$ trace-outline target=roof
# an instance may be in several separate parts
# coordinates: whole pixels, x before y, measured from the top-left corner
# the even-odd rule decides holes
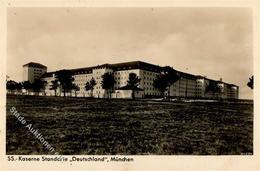
[[[41,76],[42,78],[51,77],[53,76],[53,74],[57,73],[55,72],[47,72],[45,73]]]
[[[220,80],[216,80],[210,79],[204,76],[199,75],[195,77],[198,77],[196,78],[205,79],[206,80],[215,82],[220,83],[226,84],[227,86],[236,87],[240,87],[234,84],[227,83]]]
[[[97,65],[92,67],[79,68],[73,69],[69,69],[74,73],[78,73],[76,74],[85,73],[92,73],[92,69],[104,68],[108,68],[113,70],[116,71],[124,70],[135,69],[140,69],[155,72],[160,72],[162,67],[158,66],[160,65],[155,65],[140,61],[133,61],[131,62],[126,62],[122,63],[110,64],[106,63],[101,65]]]
[[[195,75],[183,72],[179,71],[176,72],[180,74],[180,77],[185,78],[196,80],[198,77]]]
[[[147,70],[145,71],[160,72],[161,70],[163,68],[158,65],[155,65],[148,63],[140,61],[131,61],[133,62],[129,62],[113,64],[111,65],[113,69],[117,71],[121,70],[138,69]]]
[[[82,74],[91,74],[93,70],[94,69],[103,68],[107,68],[111,69],[115,71],[127,70],[134,69],[140,69],[144,70],[149,71],[160,73],[162,71],[163,67],[161,67],[161,66],[148,63],[141,61],[131,61],[133,62],[128,62],[112,64],[105,63],[105,64],[93,66],[94,67],[88,67],[72,69],[68,69],[75,75]],[[219,83],[223,83],[228,85],[230,86],[234,86],[238,87],[237,85],[226,83],[222,81],[210,79],[200,75],[195,75],[188,73],[186,73],[181,71],[177,71],[175,72],[179,73],[182,78],[186,78],[195,80],[199,78],[206,79],[210,81],[214,81]],[[50,76],[50,73],[44,73],[46,74],[42,76],[44,77],[48,77],[52,76],[52,73],[56,73],[54,72],[53,71]],[[36,64],[38,65],[38,63],[28,63],[29,65]],[[46,67],[43,65],[42,65],[42,66]]]
[[[36,67],[46,69],[48,68],[46,66],[39,63],[31,62],[28,63],[23,65],[23,67],[27,67],[25,66],[32,67]]]
[[[127,86],[124,86],[116,89],[119,90],[132,90],[132,86],[131,88],[129,85],[125,85]],[[136,88],[134,90],[138,91],[142,91],[144,90],[138,87],[134,87]]]
[[[69,70],[73,73],[71,74],[83,74],[92,73],[92,69],[95,67],[86,67],[82,68],[71,69]]]

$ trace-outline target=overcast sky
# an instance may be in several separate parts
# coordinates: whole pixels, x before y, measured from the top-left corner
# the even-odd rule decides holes
[[[224,82],[232,83],[240,86],[240,98],[253,98],[253,92],[246,85],[248,79],[253,73],[252,36],[252,10],[245,8],[8,8],[7,24],[7,73],[11,79],[18,81],[22,81],[22,65],[31,61],[41,63],[47,66],[49,71],[90,66],[107,63],[115,63],[139,60],[163,66],[169,65],[178,70],[194,74],[203,75],[213,79],[223,78]]]

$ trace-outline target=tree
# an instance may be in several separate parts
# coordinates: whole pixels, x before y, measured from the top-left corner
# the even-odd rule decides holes
[[[164,93],[167,89],[168,85],[168,80],[166,76],[164,75],[157,75],[157,76],[154,81],[153,84],[154,88],[158,89],[161,93],[161,95],[164,99]]]
[[[90,82],[86,82],[85,87],[86,92],[87,91],[91,90],[91,87]],[[91,96],[92,98],[92,95]]]
[[[111,98],[111,95],[114,87],[115,81],[114,77],[113,75],[109,73],[104,73],[106,74],[102,75],[102,83],[101,81],[102,88],[106,90],[108,95],[108,98]]]
[[[32,83],[28,81],[24,81],[23,83],[22,81],[22,85],[25,90],[26,90],[26,94],[28,94],[28,92],[31,88],[32,90]]]
[[[74,84],[72,86],[72,90],[74,90],[75,96],[76,98],[77,96],[77,91],[81,90],[80,89],[80,87],[78,85]]]
[[[162,70],[161,74],[164,75],[163,79],[166,79],[167,83],[168,91],[168,97],[170,97],[170,87],[176,82],[180,79],[180,76],[178,72],[171,67],[170,66],[166,66],[162,68]]]
[[[128,85],[132,91],[132,99],[135,99],[135,91],[138,87],[141,80],[135,73],[130,73],[129,76],[127,83],[127,87]]]
[[[40,91],[45,89],[46,82],[40,79],[36,79],[32,84],[32,88],[34,92],[36,92],[39,96],[39,93]]]
[[[59,82],[63,92],[63,96],[66,97],[66,92],[70,91],[72,88],[73,83],[74,79],[72,76],[72,74],[70,70],[61,70],[56,73],[56,77]]]
[[[57,80],[53,80],[51,81],[50,90],[54,90],[55,94],[55,96],[58,94],[56,93],[58,88],[59,88],[60,84],[59,86],[59,81]]]
[[[47,81],[43,80],[42,79],[43,83],[43,87],[42,87],[44,95],[45,97],[46,94],[45,89],[46,91]]]
[[[247,86],[251,88],[252,90],[254,86],[254,76],[251,76],[251,78],[249,78],[249,80],[247,84]]]
[[[209,83],[206,87],[205,91],[206,93],[211,92],[212,92],[214,97],[215,97],[216,92],[218,95],[221,91],[221,90],[217,82],[215,81],[209,81]]]
[[[20,92],[21,92],[21,91],[23,87],[21,82],[18,82],[16,85],[16,90]]]
[[[93,90],[96,84],[96,82],[94,78],[92,76],[92,79],[90,81],[86,82],[85,86],[85,90],[88,91],[90,90],[91,92],[91,97],[93,97]]]
[[[16,82],[12,80],[8,80],[6,83],[6,87],[8,91],[9,90],[12,94],[15,89],[16,91],[17,86],[17,82]]]

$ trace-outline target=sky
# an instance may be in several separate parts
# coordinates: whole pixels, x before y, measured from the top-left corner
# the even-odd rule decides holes
[[[116,63],[134,61],[138,60],[158,65],[164,66],[168,65],[178,70],[218,80],[221,78],[225,82],[238,85],[240,89],[240,98],[247,99],[253,99],[253,91],[247,87],[247,83],[251,75],[253,75],[253,44],[252,11],[248,8],[213,8],[207,7],[201,8],[197,7],[137,8],[58,8],[33,8],[17,7],[15,8],[8,8],[7,19],[7,75],[12,79],[18,81],[22,81],[22,65],[31,62],[38,62],[47,66],[49,71],[53,71],[63,69],[68,69],[92,66],[107,63]]]

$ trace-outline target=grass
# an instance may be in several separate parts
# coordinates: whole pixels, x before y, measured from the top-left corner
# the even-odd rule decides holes
[[[27,123],[32,123],[33,125],[55,149],[60,154],[68,155],[75,154],[104,155],[110,155],[118,154],[133,155],[137,154],[144,155],[150,154],[159,155],[171,155],[179,154],[186,155],[190,154],[197,155],[224,155],[229,154],[236,155],[253,153],[253,104],[205,102],[197,102],[190,103],[142,101],[93,99],[50,97],[16,96],[8,96],[7,101],[6,150],[7,154],[51,154],[10,112],[9,110],[13,105],[21,115],[24,116]]]

